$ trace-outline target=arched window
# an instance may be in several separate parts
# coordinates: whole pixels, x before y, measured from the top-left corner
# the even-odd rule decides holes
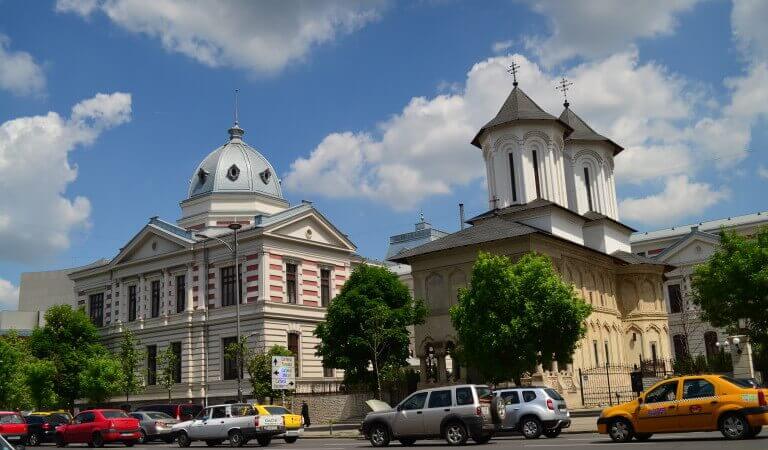
[[[717,346],[717,342],[718,340],[716,331],[709,331],[704,333],[704,337],[706,356],[708,360],[709,360],[717,354],[719,350]]]
[[[515,170],[513,158],[513,153],[510,152],[508,155],[509,159],[510,178],[511,186],[512,198],[513,202],[517,201],[516,184]]]
[[[584,179],[586,191],[588,206],[588,211],[593,211],[593,207],[591,189],[589,171],[588,167],[584,166]]]
[[[532,150],[532,159],[535,185],[536,189],[536,199],[541,198],[540,176],[539,175],[538,161],[537,152],[536,150]]]
[[[675,354],[676,359],[682,359],[688,357],[688,347],[687,338],[683,335],[677,334],[673,336],[673,342]]]

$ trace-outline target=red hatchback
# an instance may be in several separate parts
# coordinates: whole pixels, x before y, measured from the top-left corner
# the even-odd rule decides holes
[[[122,410],[112,409],[94,409],[81,412],[70,423],[57,427],[56,443],[60,448],[72,443],[85,443],[92,447],[101,447],[106,443],[114,443],[121,442],[129,447],[134,446],[140,437],[139,428],[139,421],[126,415]]]
[[[14,445],[25,444],[27,439],[28,429],[27,425],[22,416],[18,412],[0,411],[0,434],[9,442]]]

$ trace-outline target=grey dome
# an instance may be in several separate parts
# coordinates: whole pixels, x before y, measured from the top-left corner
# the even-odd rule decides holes
[[[206,156],[196,169],[191,178],[188,194],[188,198],[210,193],[254,193],[276,198],[283,199],[279,180],[272,166],[265,157],[242,140],[243,130],[236,124],[229,129],[230,137],[229,141]]]

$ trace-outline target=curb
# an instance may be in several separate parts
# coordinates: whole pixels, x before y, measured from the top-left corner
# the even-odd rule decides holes
[[[351,435],[322,435],[309,436],[305,435],[299,438],[300,440],[303,439],[353,439],[365,441],[365,439],[360,435],[358,434],[353,436]],[[599,432],[595,429],[596,430],[577,430],[569,431],[563,430],[561,434],[595,434]]]

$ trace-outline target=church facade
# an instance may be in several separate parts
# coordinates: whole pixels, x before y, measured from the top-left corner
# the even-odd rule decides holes
[[[296,355],[297,392],[335,392],[344,374],[326,367],[314,353],[318,342],[313,330],[324,318],[329,301],[338,293],[359,258],[355,254],[355,245],[308,201],[292,206],[284,199],[277,173],[266,158],[243,140],[244,131],[236,124],[229,131],[229,140],[202,160],[191,177],[187,198],[180,202],[182,215],[176,224],[154,217],[120,249],[115,258],[70,273],[75,287],[75,306],[85,310],[99,327],[106,345],[117,351],[123,330],[132,329],[145,352],[146,390],[130,399],[136,403],[169,398],[158,384],[158,356],[169,346],[180,361],[172,394],[175,401],[215,402],[237,398],[237,362],[225,355],[224,347],[237,340],[237,312],[239,303],[241,336],[246,337],[251,349],[267,349],[274,345],[284,346]],[[233,251],[233,229],[237,227],[237,261]],[[251,393],[247,380],[242,381],[243,393]]]
[[[541,368],[531,377],[564,391],[575,393],[580,383],[573,377],[577,370],[603,366],[638,364],[643,360],[668,358],[670,351],[667,311],[662,290],[665,264],[631,253],[630,236],[634,230],[619,221],[614,173],[614,159],[623,148],[596,132],[566,104],[560,117],[554,117],[543,110],[515,84],[514,88],[495,117],[480,129],[472,142],[485,162],[488,191],[488,211],[466,221],[470,226],[431,242],[399,252],[391,260],[410,265],[415,295],[425,299],[430,311],[427,322],[415,329],[416,351],[422,362],[422,382],[447,382],[451,379],[467,379],[461,367],[449,371],[451,350],[456,343],[456,335],[448,314],[449,307],[457,302],[458,289],[468,285],[478,252],[485,251],[517,258],[531,251],[550,257],[556,269],[594,309],[586,322],[587,334],[581,341],[568,367]]]

